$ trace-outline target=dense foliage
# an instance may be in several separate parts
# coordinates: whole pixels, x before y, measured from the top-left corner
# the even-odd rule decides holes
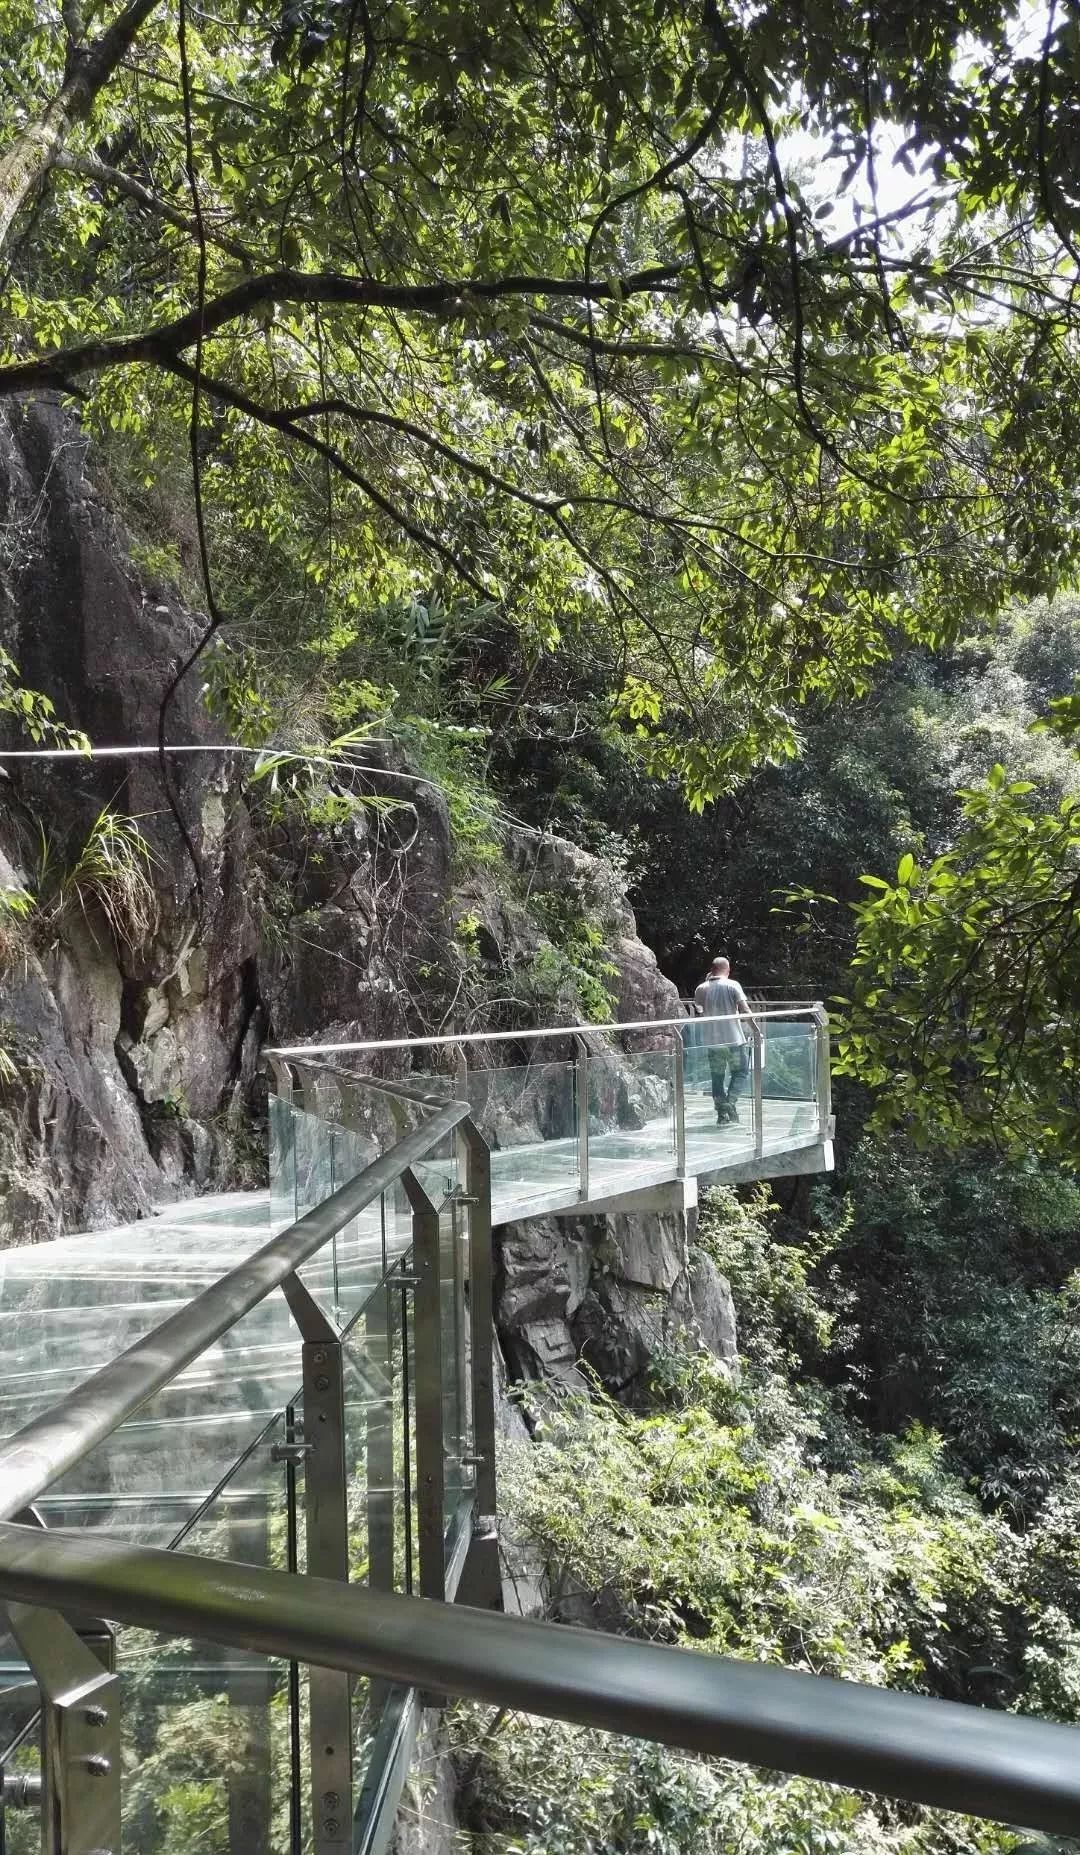
[[[285,671],[315,687],[307,708],[347,721],[393,707],[421,666],[440,656],[488,721],[519,722],[557,661],[556,683],[592,681],[586,725],[627,739],[652,771],[673,773],[695,806],[759,762],[795,752],[806,702],[864,690],[898,635],[939,642],[1013,591],[1042,591],[1070,569],[1077,465],[1068,433],[1076,319],[1075,17],[989,0],[855,12],[838,0],[746,11],[667,0],[581,7],[566,0],[295,5],[11,0],[0,22],[0,229],[7,265],[0,308],[0,395],[53,387],[79,394],[88,429],[116,428],[134,442],[134,474],[151,496],[190,449],[197,476],[193,548],[220,651],[210,679],[233,719],[272,733]]]
[[[846,1004],[842,1068],[884,1091],[881,1118],[910,1123],[922,1136],[963,1141],[978,1129],[1015,1150],[1076,1152],[1080,1115],[1080,817],[1077,794],[1069,791],[1049,813],[1038,809],[1032,780],[1012,779],[995,763],[984,786],[962,792],[962,826],[952,847],[923,868],[910,853],[900,859],[894,880],[864,875],[876,896],[857,907],[858,931],[853,963],[854,995]]]
[[[765,1194],[749,1205],[721,1193],[701,1221],[700,1242],[729,1275],[740,1312],[742,1367],[736,1378],[706,1355],[683,1350],[656,1359],[648,1408],[628,1411],[601,1394],[536,1408],[537,1438],[508,1456],[501,1481],[519,1543],[527,1540],[544,1568],[552,1614],[670,1642],[1067,1719],[1080,1719],[1080,1591],[1074,1574],[1080,1488],[1064,1447],[1067,1413],[1052,1477],[1018,1526],[1016,1510],[992,1484],[1001,1423],[1028,1424],[1030,1456],[1046,1452],[1046,1424],[1031,1421],[1039,1391],[1010,1381],[1038,1314],[1034,1297],[1024,1333],[1005,1339],[1006,1307],[995,1299],[992,1232],[1018,1214],[1041,1226],[1044,1248],[1080,1224],[1075,1192],[1038,1175],[969,1180],[969,1273],[955,1285],[925,1245],[966,1242],[963,1232],[943,1237],[949,1180],[912,1177],[905,1207],[894,1155],[850,1174],[843,1218],[833,1214],[803,1243],[783,1240]],[[895,1807],[806,1782],[700,1763],[657,1749],[510,1715],[483,1722],[466,1713],[458,1729],[471,1754],[473,1846],[502,1855],[599,1855],[600,1851],[850,1851],[1008,1851],[1031,1842],[1017,1832]],[[877,1377],[856,1357],[859,1339],[942,1362],[948,1383],[928,1426],[915,1413],[935,1401],[914,1384],[891,1386],[888,1413],[868,1408]],[[890,1327],[931,1282],[953,1300],[952,1325],[909,1309],[907,1332]],[[988,1218],[982,1255],[971,1255],[970,1225]],[[892,1256],[870,1260],[886,1219]],[[1024,1292],[1014,1287],[1008,1312],[1022,1324]],[[977,1328],[998,1315],[997,1348]],[[973,1421],[979,1399],[1000,1407]],[[980,1499],[970,1473],[983,1471]]]

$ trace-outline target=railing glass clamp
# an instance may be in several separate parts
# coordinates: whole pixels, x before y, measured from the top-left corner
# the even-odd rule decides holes
[[[308,1454],[312,1453],[314,1446],[313,1442],[291,1441],[278,1442],[272,1444],[270,1453],[271,1461],[296,1466],[302,1465]]]

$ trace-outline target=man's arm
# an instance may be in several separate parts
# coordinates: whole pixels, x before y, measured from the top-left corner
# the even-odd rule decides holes
[[[748,1017],[756,1030],[760,1032],[760,1027],[749,1005],[742,987],[738,985],[737,1009],[740,1015]]]

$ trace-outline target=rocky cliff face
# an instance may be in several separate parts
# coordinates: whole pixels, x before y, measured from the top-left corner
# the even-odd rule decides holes
[[[736,1352],[735,1317],[728,1286],[708,1257],[692,1251],[686,1215],[654,1212],[606,1217],[545,1217],[508,1225],[498,1233],[496,1321],[511,1374],[517,1379],[543,1379],[566,1388],[585,1389],[582,1367],[590,1368],[613,1393],[633,1397],[657,1352],[688,1343],[705,1345],[719,1360],[733,1360]]]
[[[610,870],[570,845],[523,829],[508,832],[497,865],[457,868],[443,798],[390,758],[378,765],[379,792],[402,803],[399,815],[356,813],[331,827],[261,806],[202,707],[197,673],[182,684],[168,721],[170,740],[208,750],[169,761],[174,798],[198,856],[198,880],[174,818],[156,758],[128,755],[102,760],[0,760],[0,890],[52,891],[54,904],[0,939],[0,1043],[18,1072],[0,1085],[0,1244],[8,1245],[138,1216],[163,1197],[256,1181],[263,1158],[251,1121],[259,1102],[258,1055],[265,1038],[383,1036],[482,1022],[518,984],[545,939],[545,904],[570,897],[602,924],[621,1017],[668,1015],[676,995],[637,936],[631,912]],[[59,408],[40,402],[0,414],[0,644],[17,663],[23,682],[51,697],[58,716],[100,745],[131,746],[155,741],[162,690],[199,635],[202,621],[134,565],[127,534],[95,485],[95,462],[80,431]],[[78,874],[79,858],[104,807],[136,819],[151,853],[156,920],[117,928],[100,888]],[[10,718],[0,713],[0,749],[30,745]]]

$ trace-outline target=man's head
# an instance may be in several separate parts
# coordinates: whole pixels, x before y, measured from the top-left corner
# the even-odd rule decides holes
[[[710,965],[709,974],[710,978],[726,978],[730,970],[730,963],[726,956],[716,956]]]

